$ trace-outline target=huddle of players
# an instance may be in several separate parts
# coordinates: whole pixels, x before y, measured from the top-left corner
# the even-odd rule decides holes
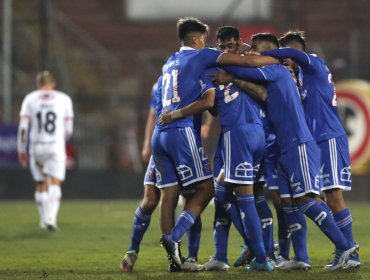
[[[317,56],[305,53],[305,40],[302,32],[287,32],[279,40],[272,34],[262,33],[252,36],[251,53],[247,54],[236,29],[228,26],[220,28],[216,34],[220,50],[205,48],[209,27],[195,18],[183,18],[177,22],[178,34],[182,44],[180,51],[172,55],[163,67],[156,92],[156,106],[157,122],[152,138],[152,159],[148,170],[155,173],[155,185],[159,188],[161,197],[160,224],[162,234],[161,243],[167,253],[170,264],[169,271],[193,270],[228,270],[227,239],[231,221],[245,240],[244,250],[234,266],[249,264],[246,270],[272,271],[275,266],[284,269],[311,269],[311,263],[307,252],[305,215],[313,221],[335,246],[335,258],[325,268],[329,270],[345,269],[359,266],[358,245],[354,242],[352,234],[352,218],[343,198],[342,191],[351,189],[351,177],[347,138],[337,113],[334,86],[331,75],[324,61]],[[203,267],[196,262],[201,228],[200,214],[214,195],[215,201],[215,213],[214,230],[215,254]],[[200,114],[207,109],[219,118],[221,133],[215,156],[213,176],[207,157],[203,151],[200,136]],[[136,212],[130,248],[121,262],[121,271],[131,271],[136,260],[140,242],[146,230],[137,225],[146,220],[148,227],[152,211],[146,214],[141,203]],[[261,184],[254,183],[261,164],[263,166],[266,185],[271,191],[278,218],[280,256],[275,259],[272,232],[272,214],[261,192]],[[189,258],[185,259],[180,255],[179,240],[187,231],[189,239]],[[180,193],[186,196],[185,208],[174,224],[175,210]],[[294,257],[289,259],[290,241],[293,247]],[[319,198],[320,191],[324,191],[327,203]],[[138,236],[137,227],[141,230]]]

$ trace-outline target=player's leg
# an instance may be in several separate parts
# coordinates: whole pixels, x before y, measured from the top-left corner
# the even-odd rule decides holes
[[[39,224],[41,229],[47,229],[47,225],[49,214],[49,201],[48,186],[46,181],[46,177],[44,175],[41,170],[41,164],[36,164],[36,160],[34,154],[30,154],[30,170],[33,178],[36,184],[35,190],[34,197],[36,203],[40,218],[40,222]]]
[[[137,259],[142,239],[149,226],[151,220],[151,216],[153,212],[157,206],[160,199],[160,193],[159,189],[150,182],[146,182],[144,186],[144,196],[140,204],[137,208],[135,212],[131,235],[131,242],[128,249],[121,262],[121,268],[122,272],[132,272],[134,264]]]
[[[47,175],[47,180],[49,196],[50,212],[49,219],[50,219],[48,228],[51,230],[57,230],[57,218],[59,210],[62,197],[61,184],[65,178],[66,168],[66,154],[50,154],[45,156],[44,164],[42,169],[43,173]]]
[[[320,229],[335,245],[338,257],[338,259],[330,269],[333,270],[341,268],[347,263],[349,256],[357,250],[357,247],[354,243],[347,240],[337,226],[333,217],[326,206],[324,206],[325,203],[318,199],[320,189],[319,172],[320,165],[319,156],[319,149],[314,141],[301,144],[297,147],[299,149],[294,148],[289,155],[291,162],[299,162],[292,170],[296,177],[291,180],[291,191],[299,209],[302,212],[312,220],[313,220]]]
[[[262,236],[262,229],[260,220],[256,208],[253,189],[253,182],[261,161],[264,148],[264,134],[262,126],[254,125],[246,125],[229,130],[223,134],[223,147],[222,154],[224,162],[224,179],[228,186],[233,187],[238,207],[240,211],[243,225],[248,240],[249,240],[251,248],[255,256],[255,261],[252,261],[249,270],[260,270],[271,271],[273,268],[271,263],[267,262],[267,258]],[[253,134],[254,137],[249,137]]]
[[[256,208],[261,221],[262,227],[262,232],[263,240],[267,256],[271,259],[275,260],[274,250],[273,231],[273,218],[271,210],[265,198],[264,191],[264,182],[255,182],[253,186],[254,190]]]
[[[225,194],[226,188],[222,185],[218,185],[216,181],[218,176],[219,175],[223,165],[223,162],[221,152],[221,136],[220,138],[215,151],[214,158],[214,165],[213,163],[214,171],[214,186],[215,190],[214,197],[214,204],[215,210],[213,226],[213,231],[215,251],[214,255],[204,264],[205,270],[228,270],[229,268],[227,256],[228,242],[229,233],[231,221],[224,207],[225,203]]]
[[[337,225],[344,235],[349,241],[354,242],[352,230],[352,217],[350,211],[345,202],[343,194],[343,191],[350,191],[352,182],[350,164],[350,160],[347,137],[345,135],[340,137],[330,139],[319,144],[321,155],[321,173],[323,184],[322,189],[325,195],[326,202],[332,212]],[[351,265],[356,267],[361,264],[358,254],[355,256],[351,257]]]
[[[196,272],[204,270],[204,266],[198,263],[198,253],[200,245],[200,241],[202,228],[202,223],[201,216],[198,216],[194,223],[186,234],[188,240],[187,244],[188,252],[188,256],[185,258],[183,258],[183,262],[181,266],[181,270],[184,271]],[[183,205],[186,205],[186,200],[191,198],[195,190],[190,190],[187,192],[182,192],[183,201]]]

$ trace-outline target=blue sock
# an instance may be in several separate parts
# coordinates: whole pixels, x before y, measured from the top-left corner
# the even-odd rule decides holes
[[[325,208],[327,213],[330,213],[333,217],[333,214],[331,210],[327,204],[327,202],[326,204],[323,200],[322,202],[321,200],[320,205]]]
[[[279,255],[286,259],[288,259],[289,258],[290,248],[291,241],[287,222],[283,211],[280,207],[280,209],[276,209],[276,212],[278,224],[278,235],[279,251]]]
[[[309,217],[320,229],[334,244],[337,249],[342,250],[346,250],[350,248],[350,243],[346,239],[335,223],[333,216],[329,212],[328,214],[326,207],[320,205],[325,202],[318,203],[313,199],[309,199],[306,201],[298,205],[299,209]]]
[[[197,218],[192,212],[188,210],[184,210],[180,215],[178,218],[175,226],[171,231],[169,235],[172,241],[174,242],[178,242],[181,238],[190,228],[194,223]]]
[[[139,249],[141,241],[146,231],[149,226],[151,218],[151,214],[145,214],[140,207],[138,207],[135,212],[134,220],[133,225],[131,237],[131,243],[129,247],[129,250],[134,250],[139,253]]]
[[[262,195],[255,198],[255,202],[257,211],[262,225],[262,235],[266,253],[270,258],[274,258],[274,251],[273,230],[273,218],[271,210],[265,199],[266,198]]]
[[[258,215],[254,201],[254,195],[238,195],[236,198],[242,217],[244,217],[242,220],[244,228],[246,232],[247,237],[250,242],[251,247],[256,257],[256,261],[259,263],[263,263],[266,262],[266,254],[263,242],[262,233],[261,223]]]
[[[349,209],[347,208],[345,208],[338,212],[334,214],[333,213],[334,219],[338,227],[341,231],[347,240],[351,242],[351,243],[355,243],[353,239],[352,228],[352,217]]]
[[[215,205],[214,230],[214,238],[215,252],[214,257],[218,260],[223,262],[228,263],[227,257],[228,241],[230,227],[231,225],[229,217],[224,207],[223,203],[220,203],[220,197],[222,202],[223,191],[216,188],[214,201]]]
[[[286,219],[289,230],[295,256],[296,260],[303,261],[309,263],[309,259],[307,249],[307,225],[303,213],[301,213],[295,205],[282,204],[283,211]]]
[[[193,225],[192,225],[187,233],[188,239],[188,257],[194,258],[197,259],[198,252],[199,248],[201,235],[202,227],[202,221],[200,217],[200,215],[195,221]]]

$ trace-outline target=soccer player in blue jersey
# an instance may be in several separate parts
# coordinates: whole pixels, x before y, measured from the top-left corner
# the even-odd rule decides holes
[[[358,248],[356,244],[347,240],[336,224],[326,204],[319,199],[320,183],[319,171],[320,167],[319,150],[307,126],[297,87],[289,71],[283,66],[278,63],[260,68],[244,68],[232,66],[224,67],[227,71],[240,78],[263,82],[267,88],[268,96],[261,96],[261,100],[267,102],[267,116],[275,130],[280,151],[279,166],[279,188],[283,203],[290,203],[290,198],[293,198],[300,211],[304,212],[334,244],[338,253],[335,264],[329,270],[335,270],[345,267],[349,258]],[[292,260],[297,268],[297,261],[303,267],[310,268],[310,259],[293,244],[297,260]],[[301,230],[303,234],[307,230],[299,223],[300,228],[289,228],[293,230]],[[217,75],[214,80],[218,83],[224,83],[224,81],[218,81]]]
[[[321,158],[320,167],[320,174],[323,185],[321,189],[325,194],[326,201],[329,207],[332,212],[337,225],[349,242],[354,242],[352,231],[352,217],[349,208],[347,208],[343,195],[343,190],[348,192],[351,188],[351,174],[349,150],[347,137],[337,111],[337,104],[334,85],[332,75],[324,60],[317,56],[305,52],[306,45],[303,31],[289,31],[282,36],[279,40],[284,48],[264,53],[267,55],[272,55],[278,58],[291,58],[286,62],[291,64],[294,69],[299,66],[302,72],[303,80],[303,84],[301,94],[306,121],[309,129],[320,149]],[[344,268],[357,267],[361,264],[358,254],[356,252],[350,259]],[[336,263],[335,259],[332,264]]]
[[[151,216],[158,204],[160,199],[160,191],[156,186],[156,177],[154,160],[151,156],[150,140],[154,130],[156,122],[156,111],[158,91],[162,90],[158,86],[159,81],[161,88],[161,77],[155,84],[154,83],[152,90],[150,106],[145,129],[145,135],[142,153],[142,158],[145,163],[149,161],[144,180],[144,194],[143,198],[135,212],[132,230],[130,246],[123,258],[120,265],[122,272],[131,272],[137,259],[142,239],[150,224]],[[201,231],[202,229],[202,222],[200,216],[187,232],[188,240],[188,257],[184,259],[181,265],[181,271],[200,271],[205,268],[197,263],[197,257],[199,248]],[[180,270],[170,262],[168,269],[169,272],[176,272]],[[197,117],[195,127],[199,133],[199,117]],[[184,201],[191,194],[187,193],[182,193]]]
[[[194,133],[193,122],[193,116],[181,118],[169,124],[159,126],[157,132],[152,135],[152,149],[157,172],[157,183],[162,195],[160,226],[163,234],[161,241],[170,259],[180,267],[181,263],[178,250],[178,242],[181,237],[191,226],[212,198],[214,192],[211,171],[207,156],[204,154],[199,135]],[[244,57],[234,54],[223,53],[213,49],[205,48],[209,27],[196,18],[183,18],[178,21],[177,25],[178,35],[182,43],[180,51],[172,55],[163,66],[162,73],[163,79],[161,96],[162,110],[175,110],[186,106],[199,98],[199,78],[206,68],[219,64],[232,64],[244,66],[257,66],[276,62],[276,60],[266,57]],[[184,209],[176,223],[175,227],[171,227],[174,216],[174,211],[181,188],[188,188],[195,185],[196,191],[192,198],[187,201]]]

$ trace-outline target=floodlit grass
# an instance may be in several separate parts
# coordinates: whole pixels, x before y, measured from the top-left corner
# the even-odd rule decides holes
[[[175,273],[168,273],[166,255],[164,249],[159,246],[160,235],[157,210],[153,216],[152,222],[142,243],[140,254],[133,273],[123,275],[119,269],[119,263],[129,244],[133,214],[139,201],[113,200],[115,201],[63,201],[59,219],[60,230],[56,232],[47,232],[38,228],[38,218],[35,204],[31,201],[1,201],[0,206],[0,279],[167,279],[228,279],[285,279],[333,279],[337,280],[346,279],[370,279],[370,267],[368,263],[370,252],[370,220],[367,215],[370,211],[370,205],[365,203],[353,203],[349,205],[352,212],[355,237],[361,248],[360,253],[363,265],[357,270],[332,272],[325,271],[323,267],[332,257],[333,247],[329,241],[320,233],[312,222],[308,220],[309,253],[313,266],[312,270],[305,272],[285,272],[275,271],[271,273],[245,273],[239,268],[232,268],[227,272]],[[214,207],[210,205],[203,215],[203,229],[199,259],[201,263],[206,262],[213,252],[213,243],[212,228]],[[235,229],[232,229],[229,244],[229,260],[231,265],[238,255],[242,242]],[[186,254],[186,238],[183,238],[183,250]]]

